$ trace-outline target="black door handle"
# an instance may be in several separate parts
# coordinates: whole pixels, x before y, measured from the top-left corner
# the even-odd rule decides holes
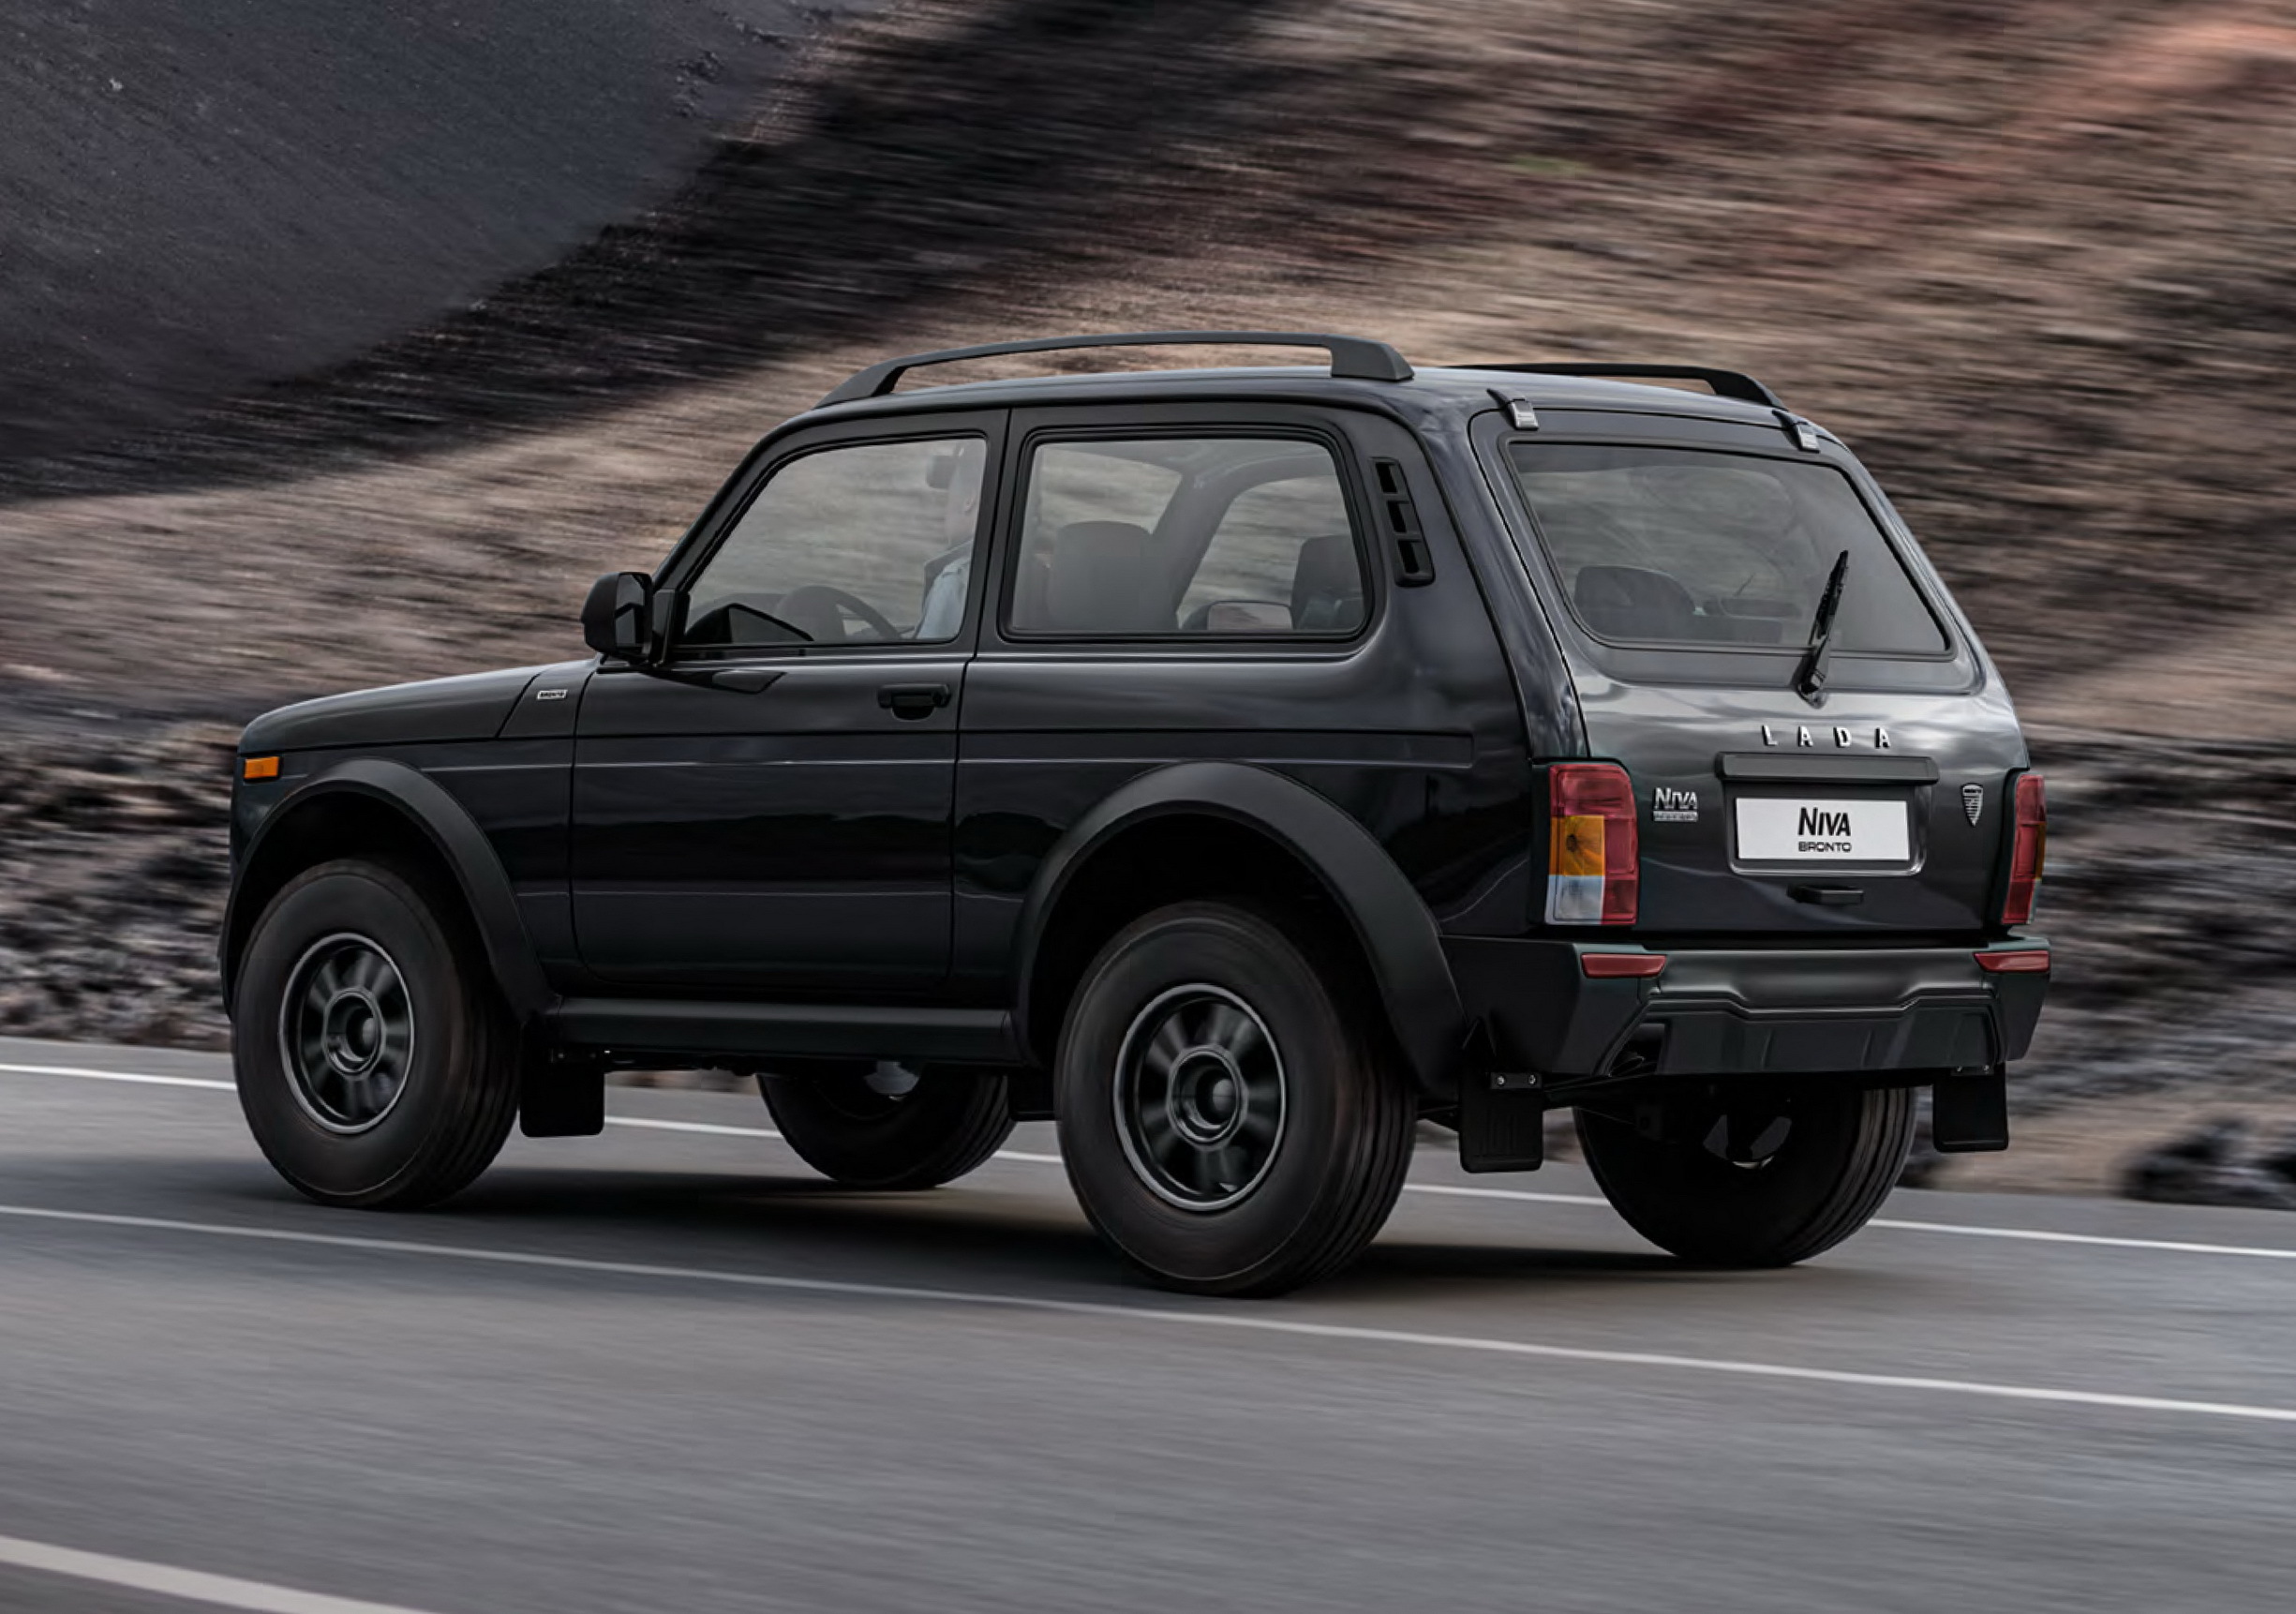
[[[878,693],[878,704],[901,720],[918,720],[949,704],[953,693],[946,683],[912,683],[882,686]]]

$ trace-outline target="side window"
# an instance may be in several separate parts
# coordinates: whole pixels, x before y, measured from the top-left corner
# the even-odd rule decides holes
[[[700,648],[946,642],[962,626],[986,464],[985,441],[968,436],[826,448],[778,467],[688,589],[687,623],[680,645]]]
[[[1338,471],[1328,448],[1308,440],[1233,436],[1056,441],[1038,444],[1030,456],[1017,562],[1006,620],[1020,635],[1251,635],[1353,633],[1365,619],[1364,577]]]

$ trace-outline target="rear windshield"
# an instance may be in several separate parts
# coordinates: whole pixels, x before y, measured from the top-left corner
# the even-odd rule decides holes
[[[1828,575],[1844,550],[1850,557],[1831,637],[1840,651],[1932,655],[1949,648],[1944,633],[1848,478],[1833,467],[1699,450],[1517,442],[1508,452],[1541,538],[1579,620],[1600,638],[1682,646],[1800,646],[1807,643]]]

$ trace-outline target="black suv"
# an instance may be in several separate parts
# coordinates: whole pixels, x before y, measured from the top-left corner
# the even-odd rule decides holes
[[[541,1136],[598,1131],[609,1068],[712,1067],[753,1073],[788,1143],[836,1181],[881,1190],[941,1185],[988,1159],[1017,1118],[1055,1118],[1072,1187],[1106,1239],[1161,1283],[1203,1293],[1271,1293],[1334,1270],[1371,1240],[1396,1200],[1422,1118],[1455,1128],[1468,1170],[1535,1168],[1549,1110],[1568,1106],[1603,1192],[1652,1241],[1702,1263],[1785,1264],[1830,1247],[1870,1218],[1901,1170],[1926,1086],[1939,1149],[2005,1146],[2005,1066],[2028,1047],[2050,960],[2028,921],[2043,860],[2044,799],[2000,677],[1885,495],[1841,443],[1740,373],[1649,366],[1495,364],[1417,371],[1384,343],[1312,334],[1203,332],[1026,341],[894,359],[859,373],[757,446],[656,573],[600,578],[582,614],[594,658],[326,698],[261,716],[244,734],[222,963],[244,1107],[264,1153],[306,1194],[335,1204],[415,1206],[456,1191],[493,1158],[514,1117]],[[1320,348],[1323,366],[1080,374],[895,392],[908,367],[990,355],[1193,341]]]

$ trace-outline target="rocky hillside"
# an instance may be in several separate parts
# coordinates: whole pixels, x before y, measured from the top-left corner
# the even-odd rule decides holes
[[[680,197],[410,337],[215,409],[189,426],[19,469],[0,535],[35,607],[0,622],[0,662],[106,683],[102,656],[25,650],[37,619],[102,602],[162,641],[205,620],[215,593],[181,563],[233,552],[232,609],[260,593],[272,622],[328,624],[330,644],[297,643],[292,676],[232,667],[231,648],[201,643],[190,656],[257,697],[366,675],[384,641],[432,669],[470,659],[426,596],[440,561],[475,564],[486,586],[460,607],[527,653],[592,559],[671,531],[738,444],[849,361],[907,342],[1107,323],[1321,322],[1384,333],[1427,361],[1486,355],[1707,356],[1752,369],[1857,442],[1901,496],[2030,699],[2126,665],[2292,609],[2278,447],[2289,426],[2296,239],[2296,25],[2274,7],[2110,0],[1575,7],[1550,0],[917,0],[839,36],[703,164]],[[568,561],[491,573],[501,543]],[[376,608],[345,635],[333,583]],[[294,550],[292,586],[269,529]]]
[[[1854,0],[1591,7],[1540,0],[908,0],[839,32],[712,144],[676,197],[405,336],[151,431],[16,462],[0,495],[0,560],[13,574],[0,629],[0,1027],[61,1035],[213,1038],[204,983],[216,781],[192,785],[183,761],[256,708],[321,689],[567,653],[581,586],[607,565],[649,565],[750,440],[859,364],[890,350],[1079,327],[1319,325],[1386,335],[1418,358],[1692,358],[1750,368],[1852,440],[1890,486],[2008,669],[2057,785],[2060,818],[2050,924],[2068,940],[2056,1014],[2031,1074],[2036,1096],[2215,1081],[2284,1084],[2294,970],[2272,917],[2295,894],[2295,523],[2282,467],[2296,402],[2296,21],[2281,7],[2198,0]],[[97,771],[126,793],[116,810],[69,780]]]

